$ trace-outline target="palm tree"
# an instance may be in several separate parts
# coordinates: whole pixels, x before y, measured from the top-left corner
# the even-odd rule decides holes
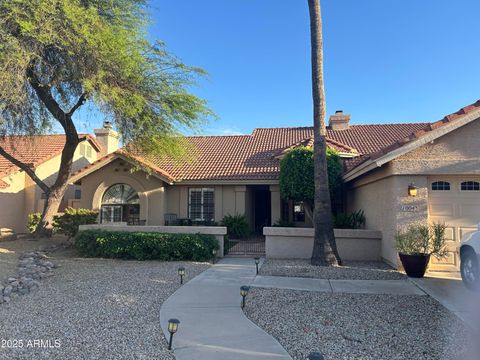
[[[326,125],[325,120],[326,116],[324,83],[323,70],[323,49],[322,26],[320,0],[308,0],[310,19],[311,43],[312,81],[312,88],[314,116],[314,179],[315,185],[314,208],[314,226],[315,230],[313,251],[311,261],[312,265],[339,265],[341,262],[336,245],[333,228],[333,221],[328,181],[326,153]]]

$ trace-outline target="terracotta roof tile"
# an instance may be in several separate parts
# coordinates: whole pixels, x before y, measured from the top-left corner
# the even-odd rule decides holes
[[[251,135],[227,136],[195,136],[186,138],[192,146],[192,154],[193,160],[179,163],[167,158],[153,158],[149,161],[173,176],[176,181],[201,180],[277,180],[279,175],[279,161],[278,156],[286,149],[303,144],[310,144],[313,138],[313,127],[298,127],[296,128],[256,128]],[[399,139],[425,127],[428,123],[414,124],[357,125],[355,125],[346,130],[328,130],[327,144],[339,151],[362,155],[369,154],[391,144]]]
[[[34,167],[58,155],[62,152],[65,142],[65,135],[43,135],[34,137],[22,136],[9,136],[0,138],[0,146],[4,148],[7,152],[23,162],[29,164]],[[2,177],[19,170],[19,168],[0,155],[0,177]],[[80,134],[78,139],[90,141],[99,151],[101,146],[90,134]]]

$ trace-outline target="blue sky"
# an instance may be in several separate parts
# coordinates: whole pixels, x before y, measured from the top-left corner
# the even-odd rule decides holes
[[[478,39],[478,14],[480,10],[480,0],[323,0],[324,42],[327,110],[328,115],[339,109],[351,114],[353,124],[434,121],[480,98],[479,86],[480,81]],[[202,67],[209,72],[209,77],[192,91],[197,95],[206,99],[219,118],[205,127],[204,134],[250,133],[255,127],[308,126],[312,123],[309,28],[307,0],[156,0],[151,2],[154,22],[150,30],[150,36],[166,42],[169,49],[188,64]]]

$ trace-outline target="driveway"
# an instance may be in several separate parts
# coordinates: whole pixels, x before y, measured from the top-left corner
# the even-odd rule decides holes
[[[413,282],[429,295],[434,298],[449,310],[455,314],[466,323],[475,330],[480,332],[480,293],[475,293],[465,288],[457,274],[448,275],[446,274],[440,275],[429,274],[425,278],[419,279],[409,278]]]

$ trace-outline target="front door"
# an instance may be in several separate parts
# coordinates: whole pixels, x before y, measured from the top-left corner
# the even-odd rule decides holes
[[[258,234],[263,234],[263,227],[267,226],[271,226],[271,194],[267,187],[267,189],[259,189],[254,191],[254,210],[255,232]]]

